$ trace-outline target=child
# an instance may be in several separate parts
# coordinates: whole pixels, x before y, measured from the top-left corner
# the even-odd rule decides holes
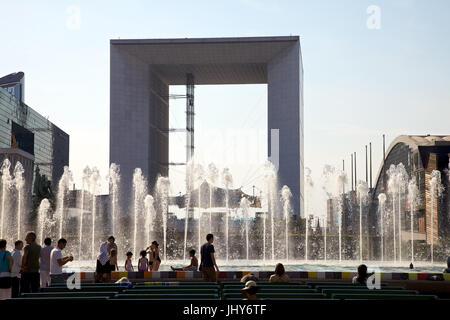
[[[191,261],[190,265],[182,268],[175,268],[171,266],[171,269],[174,271],[197,271],[198,269],[198,260],[195,256],[196,251],[193,249],[189,251],[189,256],[190,254]]]
[[[126,253],[126,256],[127,258],[125,262],[125,266],[124,266],[126,271],[131,272],[135,271],[134,270],[132,263],[132,261],[131,259],[133,254],[130,251]]]
[[[117,271],[119,270],[117,262],[117,250],[113,249],[112,249],[110,253],[110,260],[109,260],[111,268],[111,271]]]
[[[141,258],[139,259],[138,264],[138,271],[147,271],[148,269],[148,259],[146,258],[147,252],[144,250],[143,249],[140,253]]]

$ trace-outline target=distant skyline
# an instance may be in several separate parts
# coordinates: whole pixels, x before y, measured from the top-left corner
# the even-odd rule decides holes
[[[3,36],[0,45],[0,76],[19,71],[25,72],[25,102],[70,135],[70,164],[77,186],[81,186],[81,172],[86,165],[97,166],[105,177],[109,163],[109,40],[120,38],[181,38],[267,36],[300,35],[304,72],[304,97],[305,167],[312,169],[314,214],[324,214],[324,207],[321,174],[325,164],[341,168],[343,158],[346,163],[346,171],[350,173],[350,153],[358,152],[358,177],[365,179],[364,146],[372,141],[374,182],[382,157],[382,133],[386,134],[386,149],[395,137],[402,134],[450,134],[448,123],[450,116],[450,40],[449,2],[444,0],[421,1],[417,0],[270,1],[242,0],[222,2],[201,1],[183,2],[130,1],[126,3],[105,1],[60,1],[54,2],[0,1],[0,26]],[[243,186],[245,191],[251,193],[253,184],[261,186],[261,174],[254,168],[260,166],[266,156],[267,92],[265,84],[240,86],[196,86],[196,142],[200,156],[205,165],[214,160],[219,170],[229,165],[234,177],[234,187]],[[170,146],[171,161],[183,161],[185,136],[178,133],[171,135]],[[184,127],[184,101],[171,101],[170,127]],[[171,192],[178,193],[183,187],[183,167],[173,167],[169,173],[175,182]],[[172,87],[170,92],[184,92],[184,87]],[[223,158],[222,144],[229,159]],[[240,160],[250,158],[245,154],[256,155],[246,162]],[[214,131],[216,139],[211,142]]]

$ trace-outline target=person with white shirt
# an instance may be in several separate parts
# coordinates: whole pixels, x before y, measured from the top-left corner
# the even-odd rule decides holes
[[[44,243],[45,247],[42,248],[40,254],[40,279],[41,287],[45,287],[50,283],[50,279],[49,275],[50,271],[50,256],[51,252],[54,248],[51,244],[52,241],[51,238],[45,238]]]
[[[21,277],[20,273],[22,262],[22,254],[21,250],[22,250],[24,245],[22,240],[18,240],[16,241],[15,242],[15,247],[13,251],[11,256],[13,261],[13,264],[10,275],[11,275],[11,283],[12,287],[11,296],[13,298],[19,297],[20,283],[20,277]]]
[[[73,256],[69,256],[63,257],[62,255],[62,251],[66,246],[67,240],[63,238],[58,240],[57,247],[51,251],[50,260],[50,280],[52,284],[64,283],[65,279],[62,271],[62,267],[67,263],[73,260]]]

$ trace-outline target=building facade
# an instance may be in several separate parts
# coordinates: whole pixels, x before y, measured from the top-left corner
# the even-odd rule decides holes
[[[65,166],[69,166],[69,135],[48,120],[4,88],[0,87],[0,147],[2,155],[0,158],[6,158],[8,154],[20,156],[28,161],[32,161],[33,175],[36,167],[39,167],[40,173],[44,175],[52,182],[53,188],[57,187],[57,183],[63,172]],[[31,173],[27,172],[24,174],[28,175]],[[31,184],[27,187],[31,188]],[[20,150],[20,152],[13,151]]]
[[[219,38],[110,40],[111,69],[110,74],[110,162],[120,165],[122,183],[128,188],[122,188],[122,192],[129,194],[134,168],[141,168],[149,183],[151,191],[158,175],[168,176],[169,164],[168,154],[169,137],[169,85],[185,85],[192,90],[194,85],[218,84],[267,84],[268,98],[268,157],[278,170],[279,186],[287,185],[291,189],[294,215],[303,214],[303,70],[299,36],[279,37]],[[187,122],[186,131],[194,133],[193,123]],[[188,143],[194,152],[193,137]],[[192,112],[187,110],[188,117]]]

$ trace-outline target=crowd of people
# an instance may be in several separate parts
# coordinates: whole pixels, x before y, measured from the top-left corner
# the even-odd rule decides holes
[[[52,246],[52,239],[48,238],[44,239],[43,247],[36,243],[36,233],[28,232],[25,238],[25,246],[22,240],[15,241],[12,253],[6,250],[7,240],[0,239],[0,300],[12,297],[18,297],[21,293],[38,292],[40,288],[53,284],[64,283],[65,279],[63,272],[63,266],[74,260],[72,255],[64,256],[63,251],[67,244],[67,240],[63,238],[58,240],[56,246]],[[200,265],[196,255],[194,248],[189,251],[190,265],[183,267],[170,267],[174,271],[201,271],[205,281],[216,282],[219,269],[215,260],[214,238],[213,234],[207,234],[205,243],[200,247]],[[100,252],[97,258],[95,277],[95,282],[109,282],[111,278],[111,271],[119,271],[118,260],[118,251],[114,236],[110,236],[107,240],[100,245]],[[137,271],[158,271],[161,263],[159,252],[159,245],[157,241],[153,241],[150,246],[140,252],[140,256],[138,260]],[[258,288],[257,284],[258,280],[254,274],[249,273],[240,280],[245,283],[242,292],[248,300],[259,299],[256,295]],[[275,268],[274,274],[270,276],[269,282],[289,282],[289,278],[282,263],[278,263]],[[356,284],[365,284],[370,276],[366,265],[362,264],[358,268],[357,274],[351,281]],[[128,250],[123,268],[129,272],[135,271],[132,258],[134,254]],[[442,272],[450,274],[450,257],[447,258],[447,267]]]
[[[62,267],[69,262],[74,260],[72,256],[63,256],[62,252],[66,246],[67,240],[63,238],[59,239],[55,247],[52,246],[52,241],[49,237],[45,239],[43,249],[36,241],[36,234],[33,232],[27,232],[25,239],[25,247],[22,240],[15,241],[12,253],[6,250],[7,241],[0,238],[0,300],[8,298],[18,297],[21,293],[38,292],[40,287],[45,287],[52,283],[56,283],[64,281],[64,277]]]

